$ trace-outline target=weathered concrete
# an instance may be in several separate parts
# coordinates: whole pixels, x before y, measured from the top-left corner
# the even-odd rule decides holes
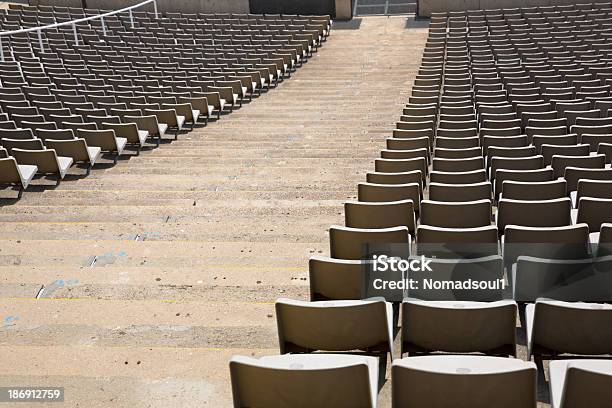
[[[352,19],[353,15],[353,9],[351,0],[335,0],[336,18],[338,20],[348,20]]]
[[[179,140],[93,171],[90,176],[82,178],[78,169],[55,189],[38,180],[19,202],[0,198],[0,385],[53,385],[66,387],[66,402],[53,407],[230,407],[231,403],[228,362],[232,354],[259,355],[279,353],[273,303],[278,297],[308,298],[307,261],[312,254],[328,254],[328,226],[343,223],[342,201],[356,196],[356,185],[372,167],[410,92],[426,36],[425,28],[407,29],[406,18],[365,17],[357,30],[352,22],[337,24],[329,40],[307,64],[280,86],[218,122],[179,136]],[[381,394],[381,407],[389,407],[389,381]],[[0,191],[0,197],[15,196],[13,191]]]

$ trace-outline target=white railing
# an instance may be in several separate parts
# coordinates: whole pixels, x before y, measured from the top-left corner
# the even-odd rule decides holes
[[[157,0],[145,0],[138,4],[102,14],[75,20],[38,27],[34,27],[10,31],[4,31],[0,32],[0,62],[5,62],[2,38],[7,36],[32,32],[37,32],[39,44],[41,51],[44,51],[44,46],[42,34],[42,31],[64,26],[72,26],[74,35],[74,39],[77,46],[79,45],[79,41],[77,29],[77,24],[89,21],[100,19],[102,27],[103,35],[106,35],[107,31],[104,21],[105,17],[127,12],[129,13],[130,23],[133,29],[135,26],[133,12],[133,10],[139,8],[148,4],[153,3],[155,18],[159,17],[157,5]]]

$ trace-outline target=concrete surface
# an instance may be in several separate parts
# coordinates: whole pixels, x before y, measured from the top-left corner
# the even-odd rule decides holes
[[[308,291],[307,261],[312,254],[328,254],[328,226],[343,223],[342,201],[356,197],[356,183],[365,179],[408,98],[426,37],[426,28],[405,28],[413,24],[400,17],[370,17],[337,25],[325,46],[293,78],[222,120],[163,144],[160,148],[95,169],[90,176],[81,178],[79,168],[55,189],[50,181],[40,180],[18,201],[0,198],[0,386],[66,386],[66,402],[50,407],[231,407],[228,362],[232,355],[279,354],[273,303],[279,296],[306,299]],[[381,407],[390,407],[390,381],[380,393]],[[0,197],[15,197],[14,191],[1,191]]]

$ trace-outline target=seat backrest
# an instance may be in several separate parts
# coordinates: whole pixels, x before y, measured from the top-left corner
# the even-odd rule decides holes
[[[330,239],[330,253],[332,258],[349,259],[362,259],[371,255],[374,250],[378,253],[393,254],[398,251],[403,256],[408,256],[410,253],[410,245],[411,241],[409,229],[406,227],[397,227],[381,229],[363,229],[338,226],[332,226],[329,231]],[[380,249],[385,252],[377,251]]]
[[[537,368],[533,362],[525,362],[519,359],[512,359],[501,357],[479,356],[423,356],[406,358],[394,361],[392,365],[392,407],[397,408],[403,407],[422,408],[446,408],[451,400],[453,408],[484,408],[492,406],[499,408],[514,408],[518,407],[533,408],[537,407]]]
[[[484,199],[491,200],[492,188],[491,183],[487,181],[487,182],[464,184],[452,184],[430,183],[429,190],[429,199],[434,201],[451,202],[458,202],[475,201]]]
[[[80,138],[85,139],[88,145],[100,147],[103,151],[108,150],[113,151],[117,150],[117,145],[116,138],[115,134],[113,130],[91,130],[77,129],[77,137]]]
[[[358,183],[358,200],[362,202],[384,202],[406,200],[413,200],[415,211],[419,213],[419,207],[421,191],[420,185],[419,183],[397,184],[385,184],[363,183]]]
[[[605,168],[605,155],[570,156],[554,155],[552,159],[551,165],[555,173],[554,172],[555,177],[563,177],[565,173],[565,169],[568,167],[591,168]]]
[[[597,198],[612,199],[612,180],[596,180],[582,179],[578,181],[577,192],[577,202],[579,202],[582,197],[590,197]]]
[[[415,232],[415,206],[413,200],[401,200],[403,201],[380,202],[358,202],[350,201],[345,203],[345,223],[347,227],[356,228],[372,229],[381,228],[388,228],[400,226],[404,226],[408,228],[413,235]]]
[[[145,109],[143,113],[145,115],[155,115],[160,123],[164,123],[171,127],[178,127],[177,112],[173,109],[157,110]]]
[[[438,351],[458,353],[478,352],[492,354],[512,356],[516,355],[516,320],[518,308],[516,302],[506,300],[494,302],[444,301],[425,301],[408,299],[402,302],[402,322],[401,327],[402,355],[406,352],[433,352]],[[489,275],[486,280],[503,279],[501,260],[499,257],[499,269],[496,275]],[[443,276],[438,275],[438,267],[432,266],[434,278],[443,280]],[[455,280],[460,278],[453,272],[449,277]],[[470,261],[471,267],[476,268],[474,262]],[[467,274],[465,278],[476,278]]]
[[[444,202],[428,200],[423,200],[421,203],[420,224],[449,228],[469,228],[486,226],[491,224],[491,200],[479,200],[467,202]]]
[[[344,355],[287,355],[264,357],[259,359],[237,356],[230,360],[230,370],[234,408],[250,407],[270,407],[287,408],[329,406],[341,408],[374,408],[376,404],[378,371],[377,361],[375,357]]]
[[[553,181],[553,169],[549,168],[542,168],[544,169],[528,170],[512,170],[500,169],[495,172],[494,185],[494,197],[498,199],[502,192],[502,188],[505,181],[540,182],[549,181]]]
[[[568,194],[572,191],[576,191],[578,186],[578,182],[582,179],[597,180],[607,180],[612,181],[612,169],[607,168],[589,169],[574,167],[567,167],[565,170],[565,175],[564,177],[567,183],[567,188]]]
[[[36,165],[38,168],[39,173],[48,173],[59,174],[60,171],[55,150],[51,149],[41,150],[34,150],[18,149],[16,148],[11,152],[19,164]]]
[[[526,182],[507,180],[503,182],[501,198],[504,198],[516,200],[548,200],[566,197],[566,189],[567,185],[566,180],[558,179],[553,181],[533,182]]]
[[[421,171],[424,178],[426,177],[427,173],[427,159],[420,157],[422,158],[404,159],[375,159],[375,171],[388,173],[407,172],[417,170]]]
[[[602,224],[612,222],[612,199],[604,198],[582,197],[578,202],[578,211],[577,222],[587,224],[591,232],[599,232]]]
[[[144,130],[148,131],[151,136],[159,135],[159,130],[157,117],[154,115],[148,115],[146,116],[124,116],[123,119],[125,123],[136,123],[139,130]]]
[[[543,144],[541,147],[541,153],[544,158],[544,165],[551,165],[553,156],[588,156],[590,151],[590,147],[588,144],[574,145],[564,146],[566,145],[553,145]]]
[[[327,351],[375,350],[392,353],[392,311],[391,304],[380,298],[370,300],[344,300],[312,302],[286,299],[278,299],[275,306],[281,354],[318,350]]]
[[[538,155],[541,151],[542,145],[546,144],[551,145],[578,145],[578,136],[575,134],[567,134],[569,135],[555,136],[537,135],[533,136],[532,143],[536,148]]]
[[[504,259],[507,264],[514,263],[519,256],[527,256],[550,259],[583,259],[589,256],[589,229],[587,224],[579,224],[559,227],[533,227],[513,225],[506,225],[504,232]]]
[[[75,162],[82,161],[89,162],[90,160],[89,155],[87,149],[87,142],[83,139],[59,140],[48,139],[46,142],[47,147],[56,151],[58,155],[66,157],[71,157]]]
[[[320,256],[312,256],[309,261],[309,272],[310,294],[311,301],[326,300],[356,300],[364,298],[364,284],[366,277],[366,263],[360,260],[355,260],[337,259]]]
[[[536,227],[557,227],[571,225],[571,217],[570,212],[572,207],[570,198],[565,197],[552,200],[534,200],[530,201],[520,200],[514,200],[502,198],[498,203],[497,222],[497,226],[500,234],[504,234],[504,230],[507,225],[514,225]]]
[[[491,179],[495,179],[496,171],[500,169],[507,170],[536,170],[544,167],[544,161],[542,155],[535,155],[537,156],[523,157],[491,157],[491,164],[490,173]]]
[[[28,139],[8,139],[4,138],[0,139],[0,143],[10,154],[14,148],[18,149],[35,150],[44,150],[44,146],[41,140],[36,138]]]
[[[447,228],[424,225],[419,225],[417,229],[417,254],[431,257],[448,258],[476,258],[497,255],[499,251],[498,246],[498,234],[496,226],[492,225],[482,227],[470,228]]]
[[[430,181],[433,182],[445,184],[470,184],[483,182],[487,180],[486,171],[484,169],[465,172],[448,172],[432,171],[430,177]]]
[[[0,155],[0,185],[5,184],[10,184],[21,183],[21,178],[18,170],[17,163],[13,157],[7,157],[3,155]],[[3,153],[6,153],[5,149]]]
[[[366,179],[367,183],[384,185],[391,184],[391,185],[398,184],[407,184],[416,183],[419,185],[419,189],[422,193],[422,187],[423,179],[422,174],[420,170],[415,170],[410,172],[394,173],[370,172],[366,173]]]
[[[539,298],[546,298],[570,301],[599,301],[608,302],[612,297],[612,258],[608,257],[580,259],[549,259],[526,256],[519,256],[516,263],[512,270],[512,276],[514,299],[518,302],[533,302]]]
[[[39,129],[35,131],[37,135],[41,140],[46,141],[47,139],[62,140],[70,140],[75,138],[73,130],[70,129],[52,130]]]
[[[527,313],[528,321],[528,330],[531,334],[529,344],[531,352],[537,354],[552,352],[588,355],[612,354],[612,305],[605,304],[573,303],[540,299],[536,301],[535,305],[530,305]]]
[[[34,135],[31,129],[27,128],[28,129],[0,129],[0,139],[33,139]]]
[[[450,159],[434,158],[432,168],[433,171],[450,172],[465,172],[477,170],[484,168],[484,159],[481,155],[477,157],[458,159]]]
[[[612,395],[610,393],[612,389],[612,371],[608,360],[588,360],[584,361],[576,360],[562,361],[551,361],[550,365],[551,377],[558,373],[564,376],[563,388],[554,406],[561,406],[565,408],[577,408],[585,406],[596,406],[604,401],[608,401],[612,399]],[[553,393],[553,401],[558,396]]]

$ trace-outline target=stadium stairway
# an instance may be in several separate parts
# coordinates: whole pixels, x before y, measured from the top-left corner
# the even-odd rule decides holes
[[[312,254],[328,254],[327,227],[342,222],[342,202],[356,195],[355,183],[361,181],[393,128],[410,91],[427,34],[427,28],[407,29],[406,17],[373,17],[335,25],[327,42],[290,80],[223,119],[138,156],[122,158],[116,166],[94,170],[88,178],[68,179],[54,189],[37,180],[19,201],[0,198],[0,360],[3,366],[0,385],[66,386],[66,406],[103,407],[231,407],[228,361],[234,353],[255,356],[279,353],[273,302],[279,297],[308,298],[307,261]],[[380,395],[382,408],[390,406],[390,383]]]

